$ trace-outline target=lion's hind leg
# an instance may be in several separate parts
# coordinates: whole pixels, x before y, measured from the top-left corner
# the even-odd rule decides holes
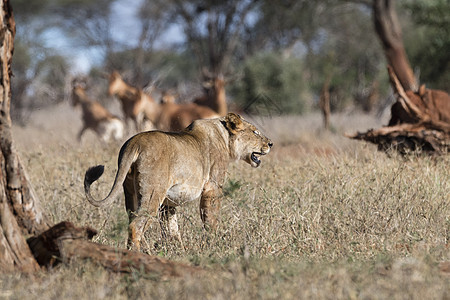
[[[164,240],[168,240],[168,238],[172,238],[177,239],[180,243],[184,250],[184,245],[179,230],[177,217],[176,212],[176,207],[162,204],[159,211],[159,217],[161,229],[161,235]]]
[[[133,218],[130,216],[130,220],[132,218],[132,220],[129,225],[128,234],[128,238],[127,247],[129,250],[133,250],[140,251],[140,245],[143,234],[144,229],[149,218],[145,215],[138,215],[132,212],[129,214],[135,214]]]
[[[134,250],[140,250],[140,244],[145,232],[149,227],[151,222],[155,221],[158,216],[160,205],[164,200],[167,190],[162,186],[152,182],[145,182],[146,178],[143,174],[135,171],[137,167],[135,165],[124,183],[126,201],[130,219],[129,230],[128,247]],[[155,187],[145,191],[145,186]],[[135,191],[130,194],[129,191]]]
[[[146,196],[146,194],[141,191],[139,180],[139,176],[136,165],[133,164],[123,184],[123,186],[125,197],[125,204],[129,219],[127,249],[139,251],[141,250],[141,241],[145,231],[151,221],[151,219],[157,217],[157,209],[153,209],[142,204],[151,203],[151,201],[158,202],[158,200],[151,198],[156,197],[156,193],[152,193],[152,197]]]

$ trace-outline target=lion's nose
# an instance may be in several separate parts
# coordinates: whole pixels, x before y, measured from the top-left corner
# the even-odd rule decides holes
[[[272,142],[269,142],[268,145],[270,148],[274,145],[273,144]]]

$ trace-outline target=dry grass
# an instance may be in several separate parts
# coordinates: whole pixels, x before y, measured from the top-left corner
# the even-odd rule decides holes
[[[219,227],[217,234],[206,234],[202,229],[198,214],[198,202],[179,208],[179,220],[186,251],[181,250],[179,245],[162,243],[156,222],[146,235],[146,252],[179,261],[202,266],[211,271],[207,278],[161,281],[138,272],[128,275],[111,274],[90,263],[67,265],[39,274],[33,279],[17,275],[0,275],[0,298],[16,299],[31,298],[55,299],[68,298],[100,298],[116,299],[137,298],[186,299],[190,298],[223,299],[298,299],[303,298],[324,299],[448,299],[450,295],[450,274],[440,271],[439,262],[450,260],[450,156],[435,158],[416,156],[406,158],[376,152],[375,147],[343,138],[342,131],[378,127],[383,121],[349,115],[334,117],[335,133],[320,132],[320,117],[316,115],[305,117],[254,119],[275,142],[274,150],[264,160],[260,168],[252,169],[242,162],[230,166]],[[56,125],[48,122],[48,112],[38,113],[32,121],[38,128],[15,128],[17,146],[41,201],[54,222],[69,220],[78,225],[89,225],[99,230],[96,242],[123,247],[126,243],[127,220],[122,198],[107,209],[96,209],[86,203],[82,188],[83,174],[87,167],[101,163],[106,165],[106,173],[94,188],[100,196],[105,196],[112,184],[119,145],[102,146],[93,135],[86,136],[81,146],[74,141],[80,124],[76,115],[61,106],[50,115],[62,114]]]

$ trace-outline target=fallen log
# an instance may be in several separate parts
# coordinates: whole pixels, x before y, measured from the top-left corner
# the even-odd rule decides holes
[[[88,227],[78,228],[69,222],[61,222],[38,236],[29,238],[27,241],[32,252],[40,265],[48,267],[53,267],[62,262],[66,263],[75,260],[89,260],[98,264],[111,271],[123,273],[140,272],[149,276],[163,280],[174,277],[196,276],[204,273],[203,269],[157,257],[138,252],[126,250],[99,244],[89,241],[97,232],[93,229]]]
[[[388,151],[395,150],[402,154],[407,154],[413,152],[417,153],[418,152],[434,154],[441,154],[450,153],[450,132],[445,132],[438,130],[427,128],[426,124],[403,124],[395,126],[388,126],[377,129],[371,129],[363,133],[358,132],[358,133],[351,135],[346,135],[347,137],[358,140],[363,140],[378,145],[378,150],[387,152]]]
[[[423,84],[417,92],[405,91],[399,81],[392,69],[388,67],[389,77],[396,96],[397,100],[391,107],[391,118],[388,125],[379,129],[372,129],[364,133],[346,134],[347,137],[354,139],[367,141],[378,145],[378,149],[384,151],[394,149],[403,154],[414,152],[421,152],[439,154],[450,153],[450,96],[443,91],[429,90]]]

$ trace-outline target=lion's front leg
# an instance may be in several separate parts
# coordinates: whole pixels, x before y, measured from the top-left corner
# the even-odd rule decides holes
[[[215,230],[217,226],[217,221],[222,195],[222,189],[215,184],[207,183],[204,188],[201,196],[200,205],[200,215],[203,222],[204,228],[208,230],[211,229]]]

